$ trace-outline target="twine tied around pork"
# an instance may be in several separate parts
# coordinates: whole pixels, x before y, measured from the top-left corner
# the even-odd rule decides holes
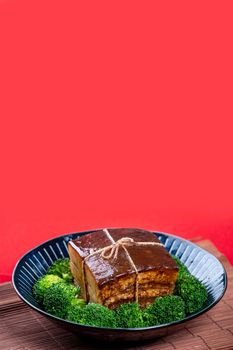
[[[132,246],[153,246],[157,245],[159,246],[163,246],[163,244],[159,242],[139,242],[130,237],[123,237],[116,241],[113,238],[110,234],[108,230],[106,228],[102,230],[104,231],[106,235],[112,243],[112,244],[109,245],[105,247],[99,249],[91,253],[83,259],[82,264],[83,271],[85,283],[84,282],[85,288],[85,298],[87,298],[87,294],[86,281],[84,269],[85,260],[92,256],[97,254],[100,253],[100,256],[104,259],[108,260],[112,258],[113,258],[114,261],[118,256],[120,246],[121,247],[123,248],[126,254],[126,256],[134,270],[135,270],[136,275],[135,284],[135,300],[137,303],[139,298],[138,277],[138,270],[127,249],[127,247]]]
[[[101,257],[108,260],[109,259],[113,258],[114,261],[117,258],[119,249],[120,247],[125,248],[131,246],[139,246],[158,245],[162,245],[161,243],[157,242],[138,242],[133,239],[134,238],[128,237],[122,237],[122,238],[116,241],[112,244],[101,249]]]

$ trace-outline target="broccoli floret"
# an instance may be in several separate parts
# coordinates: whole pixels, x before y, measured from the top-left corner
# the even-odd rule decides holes
[[[164,323],[168,323],[180,320],[184,318],[185,318],[185,306],[184,302],[181,297],[172,295],[167,295],[169,296],[160,297],[156,298],[154,304],[156,311],[156,317],[159,323],[160,324]]]
[[[197,278],[190,274],[184,274],[177,280],[176,284],[176,288],[175,292],[177,296],[178,295],[184,300],[185,304],[185,309],[187,314],[190,314],[197,311],[201,309],[205,302],[207,298],[207,291],[206,289]]]
[[[60,277],[51,274],[52,275],[46,275],[37,280],[32,289],[33,295],[36,301],[41,304],[43,302],[45,291],[53,285],[64,281]]]
[[[88,303],[85,307],[81,307],[77,305],[75,305],[69,308],[67,316],[67,319],[73,322],[74,322],[87,325],[101,327],[110,327],[114,328],[116,325],[114,314],[114,312],[106,307],[99,304],[92,303]]]
[[[66,318],[68,310],[71,304],[73,299],[78,296],[80,292],[80,288],[73,285],[62,282],[62,283],[52,285],[51,287],[46,290],[43,303],[45,310],[46,311],[58,317],[62,318]]]
[[[72,299],[69,307],[69,310],[75,306],[82,307],[86,306],[86,302],[85,300],[81,298],[78,298],[74,297],[76,298]]]
[[[207,293],[206,289],[188,270],[185,266],[178,258],[173,256],[173,258],[176,262],[179,267],[179,271],[175,289],[174,294],[180,296],[184,300],[185,304],[185,310],[187,314],[189,314],[198,311],[204,304],[207,298]]]
[[[130,328],[136,328],[152,326],[161,324],[168,323],[182,319],[185,317],[185,306],[183,301],[179,296],[168,295],[170,296],[158,297],[155,299],[154,303],[143,309],[141,309],[139,304],[135,303],[129,303],[120,305],[115,311],[116,315],[116,321],[117,327]]]
[[[143,315],[144,321],[146,326],[151,326],[161,324],[168,323],[180,320],[185,317],[185,306],[184,302],[181,297],[172,295],[169,295],[161,297],[157,297],[153,303],[143,310]]]
[[[48,269],[47,274],[51,274],[56,275],[62,278],[66,281],[68,282],[72,282],[73,278],[70,268],[70,262],[69,258],[64,258],[66,259],[59,259],[53,263],[51,267]]]
[[[148,327],[158,325],[159,323],[156,315],[152,306],[154,304],[151,304],[142,310],[142,315],[144,323],[144,327]]]
[[[115,310],[116,320],[117,327],[124,328],[137,328],[144,327],[144,322],[142,314],[142,311],[139,304],[135,303],[124,303],[126,304],[122,304]]]

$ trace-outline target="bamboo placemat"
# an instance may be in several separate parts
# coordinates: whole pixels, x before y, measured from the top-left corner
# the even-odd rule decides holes
[[[106,345],[102,344],[93,345],[81,339],[77,336],[61,328],[56,324],[34,311],[23,303],[17,296],[14,291],[11,283],[0,284],[0,350],[53,350],[57,349],[68,350],[77,349],[81,350],[102,349],[116,349],[110,344]],[[136,345],[119,345],[118,349],[153,350],[157,349],[162,350],[187,350],[191,349],[200,350],[208,349],[223,350],[233,350],[233,268],[228,261],[226,257],[217,250],[210,241],[201,241],[197,243],[204,248],[210,251],[222,261],[228,273],[228,289],[223,299],[211,310],[207,313],[185,324],[181,330],[154,341]]]

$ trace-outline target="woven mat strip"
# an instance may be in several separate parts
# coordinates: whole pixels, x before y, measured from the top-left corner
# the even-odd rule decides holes
[[[96,346],[90,344],[79,338],[75,335],[61,328],[56,324],[39,314],[33,311],[20,300],[14,291],[11,283],[0,284],[0,350],[48,350],[53,349],[71,350],[78,349],[82,350],[101,349],[111,349],[111,345],[103,346],[103,343]],[[228,273],[228,289],[224,297],[212,310],[198,318],[186,323],[183,327],[176,332],[154,341],[137,347],[131,345],[121,346],[121,349],[134,350],[186,350],[190,349],[201,350],[209,349],[224,350],[233,350],[233,268],[225,257],[208,241],[202,241],[197,243],[204,248],[210,251],[222,261]]]

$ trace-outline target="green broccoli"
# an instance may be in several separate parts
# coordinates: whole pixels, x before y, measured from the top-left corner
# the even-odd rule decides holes
[[[48,269],[46,274],[51,274],[56,275],[62,278],[67,282],[71,282],[73,281],[73,277],[70,268],[70,262],[69,258],[64,258],[66,259],[59,259],[52,264],[49,269]]]
[[[138,328],[157,325],[177,321],[183,319],[185,315],[192,313],[200,309],[204,304],[207,298],[207,292],[205,287],[193,276],[190,273],[186,267],[178,258],[173,256],[173,258],[179,267],[179,271],[174,294],[155,298],[154,302],[143,310],[138,303],[132,303],[122,304],[115,310],[111,310],[102,305],[93,303],[86,304],[85,299],[78,299],[80,292],[80,287],[76,287],[71,283],[73,279],[70,269],[69,259],[59,259],[49,268],[45,276],[39,279],[33,287],[33,294],[37,302],[43,304],[45,310],[50,313],[58,317],[82,324],[93,326],[102,327]]]
[[[172,295],[168,295],[161,297],[157,297],[153,303],[143,310],[143,315],[145,326],[151,326],[161,324],[168,323],[180,320],[185,317],[185,306],[184,302],[181,297]]]
[[[79,306],[77,307],[82,307],[86,306],[86,301],[84,299],[75,297],[75,298],[72,299],[70,304],[69,309],[73,307]]]
[[[207,298],[207,291],[206,289],[197,278],[190,274],[184,274],[177,280],[176,285],[175,294],[179,296],[184,300],[185,304],[185,309],[187,314],[190,314],[197,311],[201,309],[205,302]]]
[[[159,324],[166,323],[168,323],[180,320],[184,318],[185,318],[185,306],[184,302],[181,297],[172,295],[166,295],[168,296],[160,297],[156,298],[154,305],[156,309],[156,316],[158,320]]]
[[[143,309],[142,312],[142,316],[144,324],[144,327],[148,327],[158,325],[159,323],[156,315],[152,306],[154,304],[150,304],[150,305]]]
[[[115,314],[117,327],[124,328],[137,328],[144,327],[144,320],[143,318],[142,311],[139,304],[135,303],[124,303],[126,304],[122,304],[115,310]]]
[[[72,300],[78,296],[80,292],[80,288],[73,285],[64,282],[56,284],[55,284],[46,290],[43,303],[45,311],[46,311],[58,317],[62,318],[66,318],[68,310],[72,302]]]
[[[64,281],[59,277],[55,275],[46,275],[37,280],[32,289],[33,295],[36,301],[41,304],[43,302],[45,291],[53,285]]]
[[[101,327],[110,327],[114,328],[116,325],[114,312],[106,307],[99,304],[92,303],[88,303],[85,307],[81,307],[77,305],[74,305],[68,309],[67,319],[73,322],[74,322],[87,325]]]

